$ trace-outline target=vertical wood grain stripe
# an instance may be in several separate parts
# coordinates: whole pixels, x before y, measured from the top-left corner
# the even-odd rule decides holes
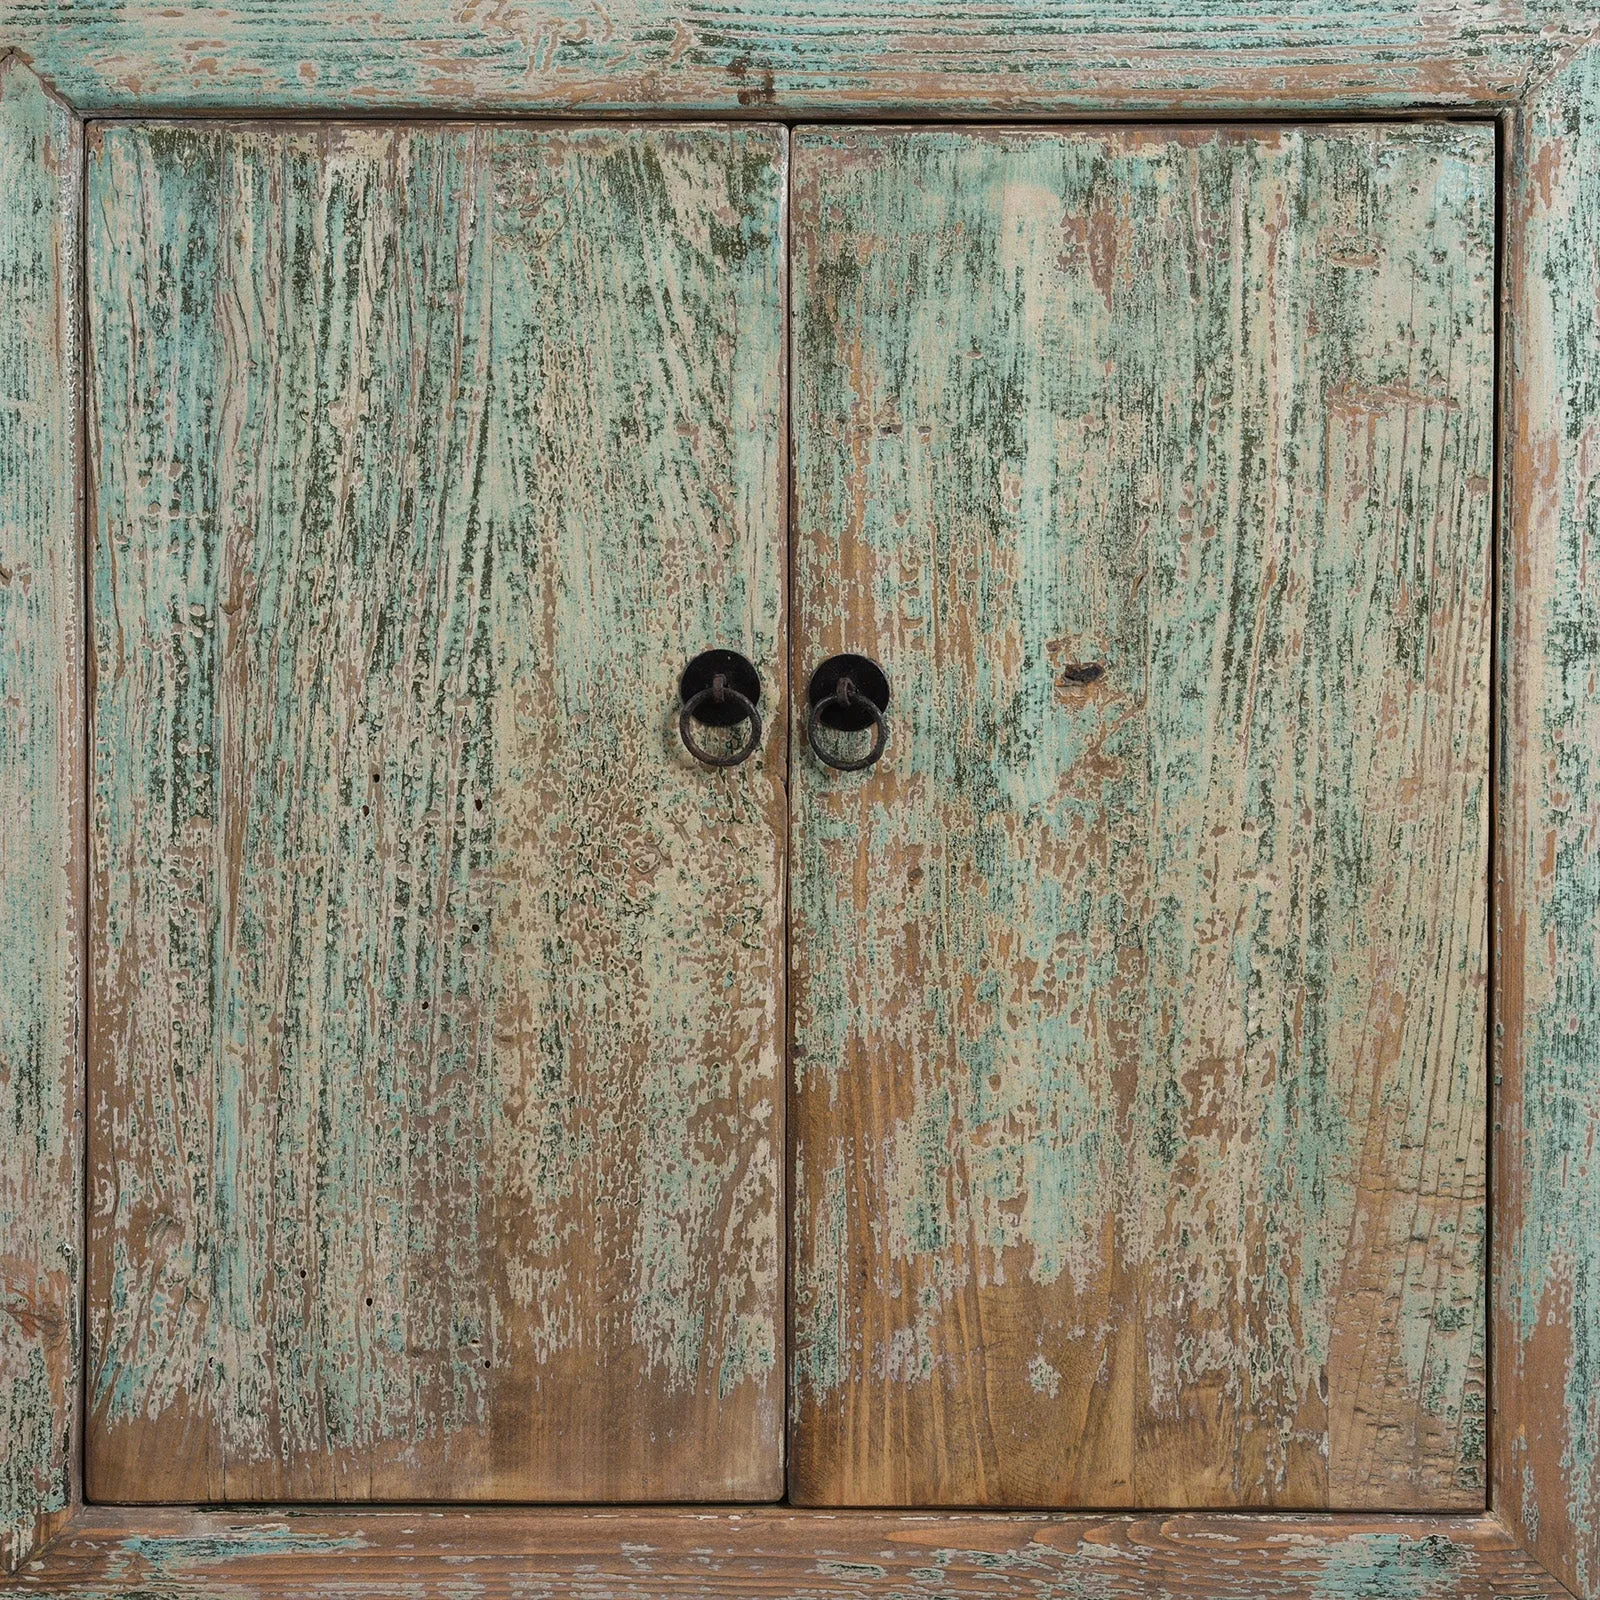
[[[78,1496],[79,1309],[82,1152],[80,1052],[83,656],[79,519],[78,259],[81,151],[78,125],[20,61],[0,61],[0,438],[0,1571],[17,1562],[57,1524]]]
[[[1592,50],[1544,83],[1515,124],[1509,199],[1507,521],[1503,584],[1502,799],[1499,870],[1496,1185],[1495,1503],[1552,1571],[1582,1597],[1600,1593],[1600,570],[1600,53]]]
[[[94,982],[90,1488],[111,1498],[761,1498],[781,1488],[783,743],[729,773],[699,767],[677,741],[674,686],[686,657],[712,644],[744,649],[764,672],[771,725],[782,728],[782,130],[251,127],[144,125],[97,129],[91,157]]]
[[[1485,125],[1307,129],[805,131],[796,151],[796,669],[843,648],[881,658],[895,683],[889,754],[864,778],[798,764],[794,821],[796,1130],[794,1491],[808,1503],[1462,1507],[1483,1505],[1489,561],[1493,448],[1494,132]]]

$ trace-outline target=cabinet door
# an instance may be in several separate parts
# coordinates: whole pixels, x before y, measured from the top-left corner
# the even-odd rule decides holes
[[[781,1493],[784,742],[726,773],[690,761],[675,731],[676,681],[687,656],[711,645],[742,649],[765,676],[769,718],[783,728],[783,131],[757,128],[320,128],[209,125],[98,128],[89,170],[93,850],[89,1489],[98,1498],[755,1498]]]
[[[1494,326],[1495,138],[1486,125],[1406,125],[1292,129],[814,130],[795,139],[795,683],[835,650],[873,655],[891,677],[890,742],[879,766],[848,776],[798,755],[794,777],[792,1493],[806,1503],[1472,1507],[1484,1504],[1485,989]]]

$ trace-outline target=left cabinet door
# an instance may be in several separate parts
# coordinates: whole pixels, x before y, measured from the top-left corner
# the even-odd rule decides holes
[[[309,127],[109,124],[93,133],[89,177],[92,977],[89,1493],[98,1499],[762,1499],[782,1493],[784,742],[725,772],[691,761],[675,728],[676,681],[686,657],[712,646],[742,650],[763,675],[767,728],[784,728],[784,131],[761,127]]]

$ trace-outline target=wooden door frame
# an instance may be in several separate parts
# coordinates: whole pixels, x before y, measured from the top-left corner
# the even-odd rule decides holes
[[[1241,0],[1014,0],[1001,26],[994,11],[754,0],[742,11],[664,0],[466,6],[457,0],[332,0],[283,20],[270,0],[210,7],[159,0],[0,0],[0,785],[0,1562],[23,1592],[389,1592],[399,1582],[441,1594],[471,1574],[489,1594],[604,1584],[612,1594],[1036,1594],[1043,1583],[1096,1594],[1600,1595],[1600,548],[1600,93],[1600,15],[1584,0],[1319,0],[1266,17]],[[1314,119],[1451,115],[1494,118],[1501,148],[1501,322],[1491,957],[1492,1071],[1489,1507],[1484,1516],[958,1514],[495,1509],[133,1510],[83,1505],[81,1487],[85,898],[84,430],[81,329],[82,170],[86,123],[127,115],[624,117],[646,114],[788,120]]]

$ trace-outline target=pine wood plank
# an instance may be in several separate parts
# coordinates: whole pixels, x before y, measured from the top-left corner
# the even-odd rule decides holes
[[[281,0],[235,0],[229,5],[175,6],[167,0],[6,0],[0,7],[0,46],[19,47],[74,105],[87,110],[376,111],[540,110],[643,113],[661,109],[791,113],[951,111],[1061,116],[1096,111],[1259,114],[1509,103],[1575,44],[1594,35],[1596,17],[1588,0],[1371,0],[1263,6],[1256,0],[1012,0],[1002,8],[945,4],[909,8],[875,0],[752,0],[735,8],[699,0],[539,0],[476,7],[449,0],[330,0],[286,9]]]
[[[605,1596],[609,1600],[661,1600],[668,1596],[736,1596],[743,1600],[840,1600],[846,1596],[979,1600],[1089,1594],[1097,1600],[1264,1600],[1270,1596],[1402,1600],[1556,1600],[1563,1592],[1488,1518],[1161,1516],[1003,1516],[804,1512],[771,1506],[744,1510],[517,1511],[506,1509],[238,1513],[90,1508],[47,1555],[20,1574],[18,1593],[93,1599],[118,1595],[342,1597],[381,1596]]]
[[[0,1571],[7,1570],[59,1526],[79,1496],[79,1399],[82,1190],[81,962],[83,785],[82,569],[77,531],[80,471],[78,301],[81,145],[77,124],[20,61],[0,61],[0,450]]]
[[[797,762],[793,808],[794,1222],[792,1495],[804,1504],[1482,1506],[1489,553],[1493,473],[1494,137],[1487,126],[1434,124],[1302,129],[807,131],[797,139],[795,191],[796,682],[835,649],[882,659],[896,695],[889,755],[864,779]],[[1106,670],[1086,686],[1063,670],[1083,662]]]
[[[727,774],[697,766],[676,739],[676,677],[688,655],[713,643],[743,648],[765,671],[773,726],[782,727],[784,133],[769,129],[286,128],[147,124],[95,128],[90,159],[93,946],[89,1483],[99,1498],[762,1498],[781,1492],[784,744]]]
[[[1600,851],[1597,847],[1600,654],[1596,450],[1600,440],[1600,354],[1595,331],[1600,282],[1594,242],[1600,226],[1600,53],[1591,49],[1542,86],[1516,121],[1508,151],[1505,549],[1503,553],[1500,811],[1496,917],[1497,1049],[1493,1481],[1495,1503],[1532,1550],[1578,1595],[1600,1595]]]

